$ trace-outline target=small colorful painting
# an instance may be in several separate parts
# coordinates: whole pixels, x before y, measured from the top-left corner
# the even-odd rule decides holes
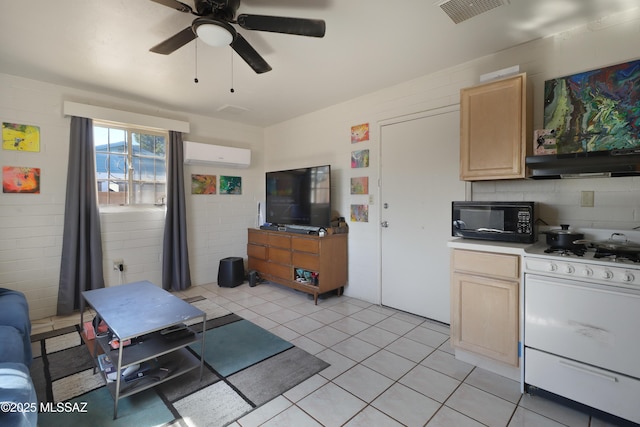
[[[40,168],[4,166],[2,170],[3,188],[3,193],[21,193],[40,194]]]
[[[355,177],[351,179],[351,194],[369,194],[368,181],[368,177]]]
[[[220,194],[231,194],[238,195],[242,194],[242,177],[226,176],[220,176]]]
[[[211,175],[191,174],[192,181],[191,192],[193,194],[202,194],[207,195],[212,194],[216,194],[216,188],[217,180],[215,175]]]
[[[364,168],[369,166],[369,149],[362,150],[352,151],[351,156],[351,168]]]
[[[625,63],[545,81],[544,106],[544,129],[554,129],[558,154],[618,150],[636,150],[640,148],[640,77],[640,59]]]
[[[352,222],[368,222],[368,205],[351,205],[350,210],[350,217]]]
[[[357,125],[351,127],[351,144],[369,140],[369,123]]]
[[[3,149],[6,150],[24,151],[31,152],[40,152],[40,128],[37,126],[3,122],[2,129]]]

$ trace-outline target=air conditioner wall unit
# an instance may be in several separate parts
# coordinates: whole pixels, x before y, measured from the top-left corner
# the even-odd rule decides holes
[[[201,143],[188,141],[184,141],[184,164],[214,165],[226,167],[241,168],[246,168],[250,166],[251,156],[251,151],[247,149]]]

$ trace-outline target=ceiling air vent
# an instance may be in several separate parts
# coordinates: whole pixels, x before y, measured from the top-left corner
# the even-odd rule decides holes
[[[473,17],[508,3],[508,0],[447,0],[436,4],[457,24]]]

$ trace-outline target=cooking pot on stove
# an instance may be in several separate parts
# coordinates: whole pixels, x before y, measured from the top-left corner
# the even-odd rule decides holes
[[[579,243],[575,242],[585,238],[583,233],[574,232],[569,230],[569,224],[561,224],[561,229],[549,230],[541,233],[546,234],[546,243],[552,247],[565,249],[572,248]]]
[[[615,252],[640,253],[640,244],[628,240],[624,234],[620,233],[613,233],[609,239],[602,241],[598,241],[579,239],[573,242],[576,244],[587,244],[599,250]]]

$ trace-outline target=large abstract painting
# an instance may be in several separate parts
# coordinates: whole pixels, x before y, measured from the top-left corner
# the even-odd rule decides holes
[[[640,60],[629,62],[550,80],[545,82],[544,116],[544,129],[555,129],[558,154],[599,151],[640,149]]]

